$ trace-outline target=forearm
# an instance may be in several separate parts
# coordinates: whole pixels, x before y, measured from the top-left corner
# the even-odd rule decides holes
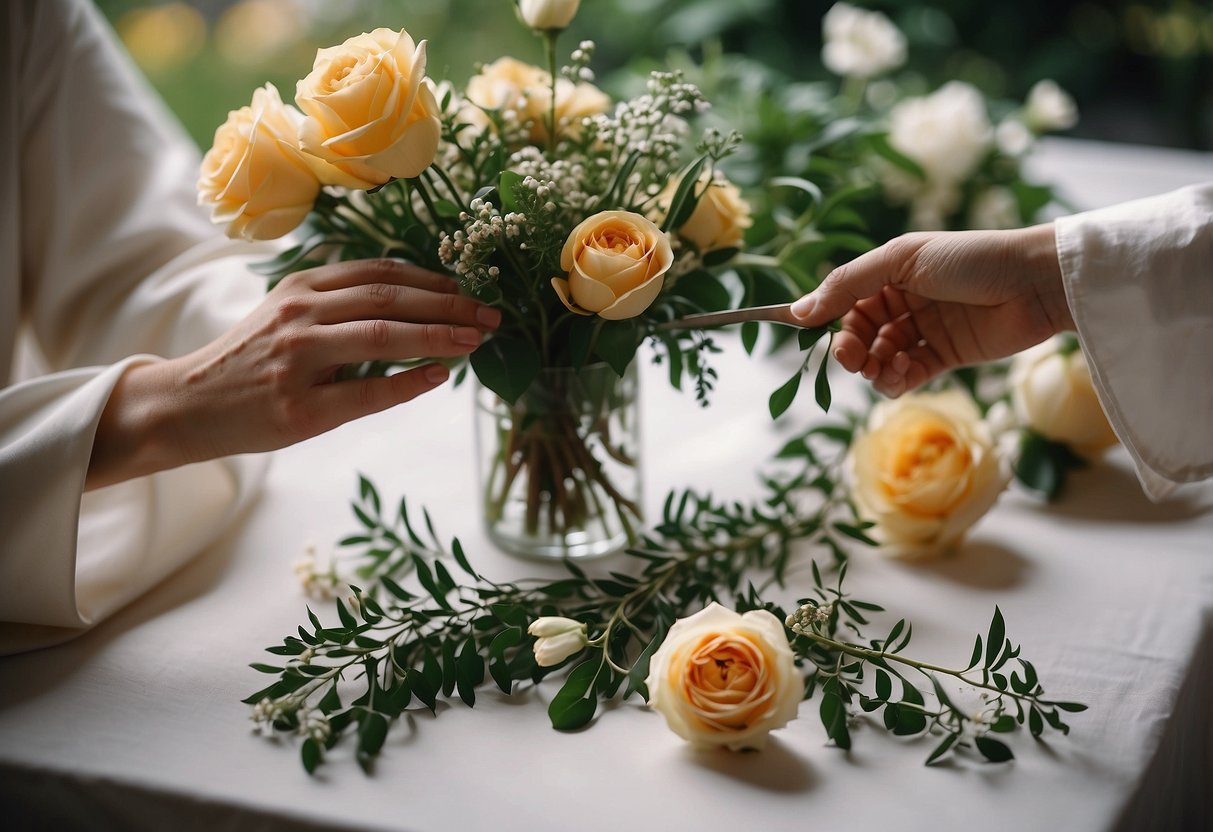
[[[1018,253],[1018,262],[1011,265],[1029,281],[1034,293],[1054,333],[1075,330],[1075,325],[1067,299],[1057,248],[1055,225],[1051,222],[1009,232],[1017,237],[1015,249]]]

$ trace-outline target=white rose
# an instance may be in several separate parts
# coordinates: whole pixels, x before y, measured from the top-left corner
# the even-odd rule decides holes
[[[998,149],[1007,156],[1019,157],[1027,153],[1033,146],[1035,139],[1034,135],[1022,121],[1016,118],[1009,118],[1000,123],[996,129],[995,138]]]
[[[283,236],[298,226],[311,210],[320,189],[320,181],[296,144],[301,114],[282,102],[275,86],[268,84],[254,92],[251,105],[229,113],[227,120],[216,130],[213,145],[203,158],[198,185],[198,203],[210,208],[212,221],[224,226],[229,237],[251,240],[264,240]]]
[[[870,78],[901,66],[906,60],[906,39],[888,17],[879,12],[862,10],[846,3],[838,3],[829,9],[823,19],[824,43],[822,59],[827,69],[838,75],[847,77]]]
[[[1028,126],[1037,132],[1042,132],[1066,130],[1074,127],[1078,120],[1077,106],[1073,98],[1054,81],[1046,79],[1035,84],[1030,91],[1024,107],[1025,120]]]
[[[555,666],[583,649],[587,643],[587,624],[565,617],[553,616],[544,616],[533,621],[528,628],[528,634],[537,637],[533,648],[536,664],[541,667]]]
[[[988,511],[1010,479],[1010,471],[971,397],[960,391],[911,394],[875,405],[864,429],[858,433],[847,455],[847,471],[852,499],[861,518],[877,524],[870,532],[890,555],[917,560],[941,554],[959,543],[967,530]]]
[[[1087,457],[1095,456],[1118,441],[1103,411],[1094,388],[1085,357],[1081,350],[1062,349],[1064,342],[1055,337],[1020,354],[1013,360],[1010,376],[1013,406],[1019,420],[1049,440],[1064,443],[1077,453]]]
[[[1007,229],[1022,226],[1018,201],[1010,189],[1000,186],[992,186],[981,191],[974,200],[970,210],[969,227],[973,229]]]
[[[672,731],[698,747],[762,748],[769,733],[795,718],[804,693],[804,680],[797,666],[782,623],[768,611],[751,611],[741,615],[714,602],[701,611],[675,623],[651,659],[647,684],[650,706],[662,713]]]
[[[889,142],[895,149],[921,166],[930,182],[962,183],[974,172],[990,148],[993,137],[993,129],[987,114],[985,100],[979,91],[969,84],[953,81],[928,96],[907,99],[894,107],[890,114]]]
[[[549,30],[560,30],[566,28],[578,11],[580,0],[519,0],[519,12],[525,23],[533,29],[542,31]]]

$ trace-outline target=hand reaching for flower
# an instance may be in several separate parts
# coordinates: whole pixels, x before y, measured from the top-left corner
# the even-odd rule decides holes
[[[947,370],[1009,356],[1073,326],[1064,291],[1052,224],[1010,231],[930,232],[905,234],[833,271],[814,292],[793,304],[792,313],[808,326],[821,326],[841,316],[842,329],[835,341],[833,355],[849,372],[861,372],[881,393],[895,398]]]
[[[453,280],[394,260],[365,260],[320,267],[288,276],[244,319],[223,336],[187,356],[131,366],[117,383],[99,423],[86,484],[94,488],[188,463],[234,454],[278,449],[329,430],[348,421],[401,404],[440,385],[449,376],[446,368],[434,362],[388,377],[337,381],[338,370],[346,364],[368,361],[449,357],[470,353],[480,344],[483,334],[498,327],[501,313],[460,295]]]

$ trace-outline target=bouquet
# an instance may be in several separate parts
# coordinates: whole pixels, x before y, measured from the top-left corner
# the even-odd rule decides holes
[[[301,228],[302,240],[264,268],[272,279],[334,259],[393,257],[452,274],[465,292],[503,311],[503,324],[470,358],[470,367],[483,389],[478,395],[484,508],[490,533],[498,544],[520,554],[561,556],[605,553],[635,540],[640,511],[633,358],[647,339],[676,387],[689,378],[705,404],[716,377],[707,360],[716,347],[702,330],[662,329],[679,317],[741,304],[786,302],[812,288],[764,252],[810,244],[844,200],[800,199],[789,222],[766,222],[746,245],[755,218],[721,164],[742,145],[739,133],[712,126],[691,138],[691,121],[708,106],[704,96],[678,72],[653,71],[642,94],[616,103],[591,83],[592,42],[580,42],[563,68],[557,65],[557,39],[577,3],[523,3],[519,13],[545,44],[546,69],[507,56],[482,66],[462,92],[426,76],[425,46],[403,31],[379,29],[318,52],[312,72],[298,83],[295,110],[268,84],[220,128],[203,167],[199,198],[232,236],[261,240]],[[345,369],[359,375],[390,372],[394,365],[378,362]],[[827,333],[823,329],[801,339],[807,347]],[[780,394],[780,412],[791,401],[787,390]]]

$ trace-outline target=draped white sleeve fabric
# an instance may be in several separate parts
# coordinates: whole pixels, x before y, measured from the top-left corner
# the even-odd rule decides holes
[[[1154,499],[1162,499],[1180,484],[1213,476],[1213,182],[1060,219],[1055,222],[1058,250],[1069,303],[1100,399],[1115,431],[1129,451],[1144,489]]]
[[[195,204],[193,188],[198,162],[196,151],[132,67],[99,14],[87,0],[14,0],[0,8],[4,96],[0,103],[0,531],[0,654],[72,638],[140,594],[209,545],[250,498],[265,462],[252,456],[197,464],[82,495],[82,487],[97,424],[115,382],[130,363],[183,354],[212,339],[255,305],[265,286],[245,268],[249,257],[262,260],[271,250],[226,242]],[[24,379],[10,370],[19,339],[42,359],[46,372]]]

